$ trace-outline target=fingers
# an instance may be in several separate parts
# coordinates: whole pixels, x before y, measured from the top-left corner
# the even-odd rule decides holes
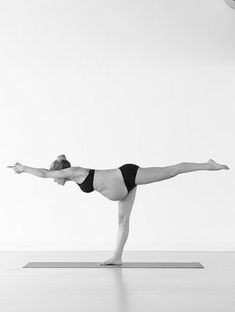
[[[7,168],[11,168],[15,170],[16,170],[16,165],[12,166],[7,166]]]
[[[18,163],[15,163],[17,164],[13,166],[7,166],[7,168],[11,168],[16,172],[14,173],[18,173],[19,175],[20,172],[17,168],[16,166],[17,166]]]
[[[7,166],[7,168],[14,168],[18,165],[20,165],[20,163],[16,162],[14,166]]]
[[[23,168],[22,164],[21,164],[18,162],[16,162],[14,166],[7,166],[7,168],[9,168],[13,169],[15,173],[19,174],[23,172]]]
[[[17,164],[16,162],[14,166],[7,166],[7,168],[15,168],[15,165],[16,167],[19,163],[17,161]]]

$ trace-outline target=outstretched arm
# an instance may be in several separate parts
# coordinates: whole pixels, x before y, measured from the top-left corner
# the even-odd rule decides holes
[[[22,173],[24,172],[29,173],[36,176],[45,178],[46,176],[45,172],[46,170],[47,169],[39,168],[35,168],[27,166],[25,166],[19,163],[17,163],[13,166],[7,166],[7,168],[12,168],[15,172],[16,173]]]
[[[24,170],[21,172],[25,172],[42,178],[46,178],[46,169],[40,168],[36,168],[27,166],[23,166],[22,170]]]
[[[80,170],[76,167],[71,167],[67,168],[59,170],[51,170],[43,169],[44,171],[45,178],[73,178],[77,176],[79,176]]]
[[[78,167],[70,167],[65,169],[59,170],[49,170],[42,168],[37,168],[21,165],[20,163],[16,163],[15,166],[8,166],[8,168],[13,168],[15,172],[16,173],[20,173],[24,172],[29,173],[36,176],[43,178],[72,178],[78,176],[80,172]]]

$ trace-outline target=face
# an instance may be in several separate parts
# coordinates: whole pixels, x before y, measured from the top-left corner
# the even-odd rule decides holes
[[[65,178],[54,178],[54,182],[56,182],[60,185],[64,185],[66,183],[67,179]]]

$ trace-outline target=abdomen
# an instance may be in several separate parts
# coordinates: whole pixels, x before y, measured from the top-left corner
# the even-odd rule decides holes
[[[113,201],[119,200],[123,198],[127,195],[127,189],[123,180],[123,178],[120,169],[108,169],[106,170],[96,170],[95,172],[93,185],[95,190],[100,193],[104,196],[111,200],[115,200]]]

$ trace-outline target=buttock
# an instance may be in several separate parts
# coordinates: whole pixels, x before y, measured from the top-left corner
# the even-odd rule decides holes
[[[135,180],[135,179],[139,166],[135,164],[129,163],[127,164],[125,164],[120,167],[119,168],[122,174],[124,182],[129,193],[136,185]]]

